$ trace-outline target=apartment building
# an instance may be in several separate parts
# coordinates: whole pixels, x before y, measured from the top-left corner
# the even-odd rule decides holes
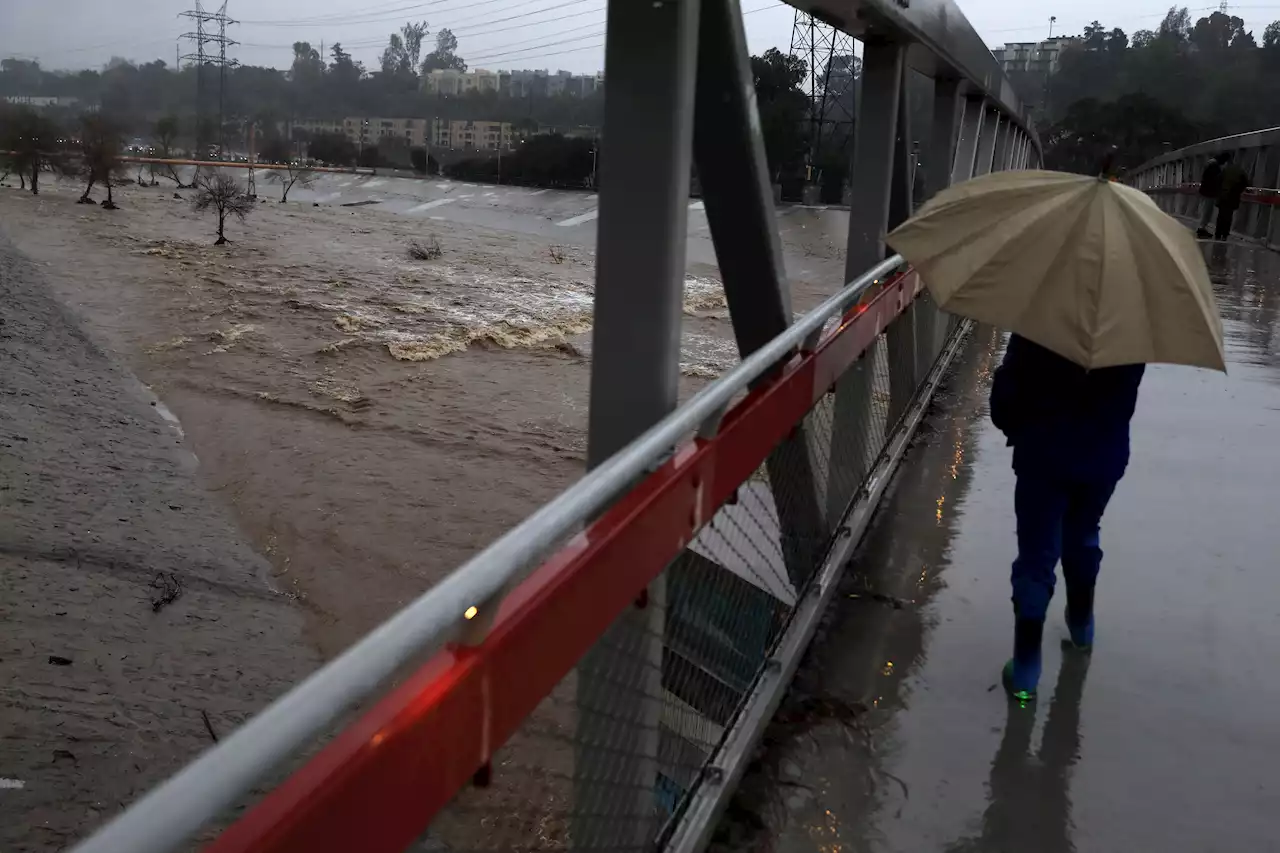
[[[511,97],[544,96],[561,96],[584,97],[602,90],[604,82],[603,71],[590,75],[579,75],[566,71],[531,70],[495,71],[475,69],[464,72],[450,69],[432,71],[423,77],[422,87],[425,92],[443,96],[456,96],[474,93],[494,92]]]
[[[1013,72],[1036,73],[1050,75],[1058,70],[1062,53],[1066,49],[1078,44],[1079,39],[1074,37],[1056,37],[1044,41],[1036,42],[1007,43],[1002,47],[992,49],[992,54],[1000,63],[1006,74]]]
[[[1080,40],[1074,37],[1057,37],[1039,42],[1006,43],[1003,47],[992,49],[992,53],[1017,92],[1029,106],[1042,110],[1046,108],[1049,91],[1049,80],[1058,71],[1063,53],[1067,50],[1078,45]]]
[[[430,144],[437,147],[467,150],[490,151],[511,150],[517,142],[512,123],[489,121],[455,120],[436,119],[431,122]]]
[[[305,119],[292,122],[293,128],[313,134],[322,133],[333,133],[342,134],[358,145],[377,145],[382,141],[392,138],[402,139],[411,147],[424,147],[429,143],[430,120],[421,118],[348,117],[343,119],[326,120],[322,119]]]
[[[0,101],[11,104],[25,106],[37,109],[57,107],[71,108],[76,106],[80,103],[78,98],[62,96],[9,95],[0,97]]]
[[[447,96],[454,96],[467,94],[499,91],[499,73],[482,69],[475,69],[464,72],[453,69],[436,69],[423,76],[422,87],[426,93]]]

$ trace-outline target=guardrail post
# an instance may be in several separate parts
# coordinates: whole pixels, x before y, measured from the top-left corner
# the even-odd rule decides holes
[[[888,224],[899,130],[898,121],[905,69],[905,48],[896,44],[868,40],[865,44],[859,106],[850,171],[851,197],[844,281],[850,281],[884,258],[884,236]],[[872,347],[836,383],[827,480],[827,513],[830,524],[838,523],[865,478],[870,466],[874,368]],[[941,170],[926,168],[926,176]],[[908,162],[902,164],[903,171],[909,170]]]
[[[738,0],[701,0],[696,97],[694,155],[703,189],[705,208],[740,355],[745,358],[790,326],[792,310],[762,139],[754,96],[753,77]],[[827,530],[813,458],[811,430],[803,424],[771,454],[766,464],[771,490],[779,518],[784,559],[791,582],[799,592],[815,567]]]
[[[995,147],[1001,124],[1001,115],[996,109],[989,109],[987,113],[978,141],[973,175],[978,176],[990,173],[993,169]]]
[[[1007,116],[1002,118],[997,136],[992,166],[992,171],[1003,171],[1008,168],[1009,150],[1009,143],[1013,123]]]
[[[913,300],[901,316],[889,326],[886,332],[886,346],[889,358],[890,384],[889,426],[893,424],[909,405],[925,369],[929,340],[933,335],[932,315],[924,299],[917,298]],[[911,211],[908,176],[905,164],[909,162],[908,149],[901,146],[902,140],[911,138],[906,70],[900,87],[898,117],[899,154],[892,166],[894,191],[891,195],[890,214],[886,230],[891,230],[910,217]],[[899,188],[905,185],[909,191],[904,195]]]
[[[960,98],[960,81],[953,79],[935,79],[929,149],[933,167],[926,170],[928,197],[931,197],[951,184],[956,155],[958,136],[965,102]]]
[[[1262,150],[1260,157],[1264,165],[1254,177],[1257,187],[1274,190],[1280,182],[1280,147],[1274,146],[1268,146]],[[1275,218],[1275,208],[1272,204],[1260,205],[1261,209],[1258,236],[1266,246],[1271,247]]]
[[[587,462],[594,468],[677,406],[680,336],[693,127],[698,0],[669,3],[635,3],[630,0],[609,0],[605,63],[611,92],[606,102],[600,174],[601,180]],[[654,831],[661,709],[665,591],[661,578],[648,591],[649,606],[624,612],[578,666],[572,841],[575,849],[635,848],[648,844]]]
[[[979,140],[986,110],[983,96],[969,96],[965,98],[964,111],[953,169],[951,183],[958,183],[969,179],[973,176]]]

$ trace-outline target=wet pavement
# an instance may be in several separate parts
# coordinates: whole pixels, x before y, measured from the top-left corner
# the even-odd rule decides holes
[[[720,848],[777,851],[1230,851],[1274,849],[1280,790],[1273,763],[1280,752],[1280,672],[1274,664],[1280,644],[1280,531],[1273,496],[1280,469],[1280,255],[1239,245],[1206,247],[1225,325],[1229,375],[1165,366],[1148,370],[1134,422],[1132,461],[1103,522],[1104,565],[1099,584],[1097,645],[1091,659],[1062,654],[1061,593],[1054,601],[1039,702],[1027,708],[1011,707],[996,682],[1012,643],[1008,575],[1015,548],[1011,453],[987,417],[988,382],[1002,350],[1002,336],[987,328],[974,333],[933,416],[928,420],[852,569],[755,766],[721,830]]]

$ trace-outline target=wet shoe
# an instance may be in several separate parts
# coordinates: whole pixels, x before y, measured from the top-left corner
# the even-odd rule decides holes
[[[1070,638],[1068,642],[1071,648],[1076,651],[1087,653],[1092,650],[1094,639],[1094,621],[1092,614],[1084,623],[1073,623],[1069,610],[1066,619]]]
[[[1086,652],[1091,651],[1094,640],[1094,587],[1083,588],[1073,588],[1069,586],[1067,592],[1067,601],[1065,617],[1070,636],[1070,644],[1075,650]]]
[[[1003,673],[1002,681],[1006,690],[1011,697],[1019,701],[1028,701],[1035,698],[1042,667],[1041,650],[1044,621],[1018,618],[1015,622],[1014,657],[1006,663]]]
[[[1002,683],[1006,691],[1011,698],[1020,702],[1028,702],[1035,699],[1041,670],[1040,660],[1019,664],[1016,659],[1010,659],[1006,663],[1002,672]]]

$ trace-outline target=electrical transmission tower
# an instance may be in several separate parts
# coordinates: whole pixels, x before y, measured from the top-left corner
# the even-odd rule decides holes
[[[202,158],[208,155],[208,147],[216,140],[220,158],[225,150],[224,130],[227,81],[227,69],[238,66],[238,60],[227,58],[227,48],[239,44],[226,36],[226,26],[239,23],[227,17],[225,0],[217,12],[205,12],[201,0],[196,0],[194,10],[183,12],[180,16],[192,19],[196,26],[195,31],[183,34],[181,38],[194,43],[195,52],[181,57],[187,61],[196,63],[197,106],[196,113],[196,136],[198,156]],[[210,78],[216,68],[217,79],[217,128],[211,140],[208,127],[212,117],[213,105],[209,96]]]
[[[814,168],[824,152],[839,153],[847,158],[847,146],[851,136],[855,112],[854,102],[859,63],[854,54],[854,38],[804,12],[796,10],[790,52],[806,61],[808,75],[806,93],[809,98],[809,165]]]

